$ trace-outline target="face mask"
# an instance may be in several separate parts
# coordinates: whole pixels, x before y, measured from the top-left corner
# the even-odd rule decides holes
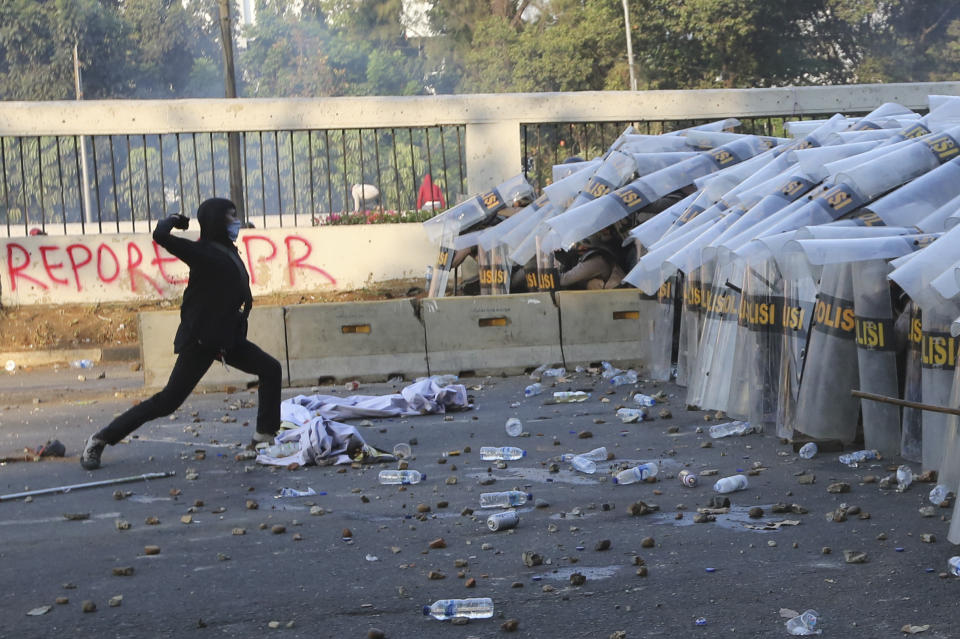
[[[239,232],[242,227],[241,221],[234,221],[227,225],[227,235],[231,242],[235,242],[237,240]]]

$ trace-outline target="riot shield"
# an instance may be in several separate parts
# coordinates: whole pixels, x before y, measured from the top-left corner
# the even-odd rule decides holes
[[[569,208],[574,209],[612,192],[629,181],[636,171],[636,163],[632,155],[614,151],[607,154],[600,165],[586,183],[581,191],[577,194]]]
[[[663,381],[668,381],[671,377],[675,314],[675,309],[678,287],[678,277],[674,275],[665,281],[656,292],[657,300],[657,307],[654,312],[653,329],[648,335],[644,336],[648,343],[647,347],[649,367],[648,373],[651,379]]]
[[[663,233],[669,228],[678,217],[685,214],[688,209],[694,206],[697,212],[701,212],[707,207],[706,196],[699,192],[695,192],[640,224],[630,231],[628,240],[636,242],[645,251],[662,237]],[[699,199],[703,199],[703,206],[697,203]]]
[[[851,443],[856,436],[859,407],[859,401],[850,395],[850,390],[859,387],[859,372],[857,364],[857,347],[855,339],[855,315],[853,297],[852,266],[848,262],[826,265],[822,273],[799,391],[795,429],[816,439],[835,439]]]
[[[456,228],[457,234],[484,220],[488,219],[504,208],[527,202],[533,201],[533,189],[521,173],[502,183],[489,192],[471,198],[424,222],[423,227],[432,243],[440,241],[449,228]]]
[[[576,173],[584,171],[588,171],[588,175],[600,165],[602,160],[598,158],[592,160],[577,162],[571,162],[552,165],[551,175],[552,183],[555,183]]]
[[[933,211],[917,223],[917,227],[926,232],[948,231],[960,222],[960,194]]]
[[[905,342],[905,353],[902,396],[905,400],[917,403],[922,402],[922,369],[921,365],[922,321],[920,305],[910,301],[898,319],[897,336]],[[901,417],[901,432],[900,453],[902,457],[914,462],[922,462],[922,410],[904,406]],[[898,324],[906,324],[902,329]]]

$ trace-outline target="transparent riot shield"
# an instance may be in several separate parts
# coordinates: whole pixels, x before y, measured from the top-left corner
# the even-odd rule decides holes
[[[856,437],[859,408],[859,401],[850,395],[850,390],[859,387],[859,372],[857,364],[857,347],[855,339],[855,314],[853,296],[852,267],[849,263],[830,264],[823,268],[804,365],[797,404],[797,419],[794,429],[818,439],[832,439],[851,443]]]
[[[457,233],[491,217],[504,208],[528,203],[534,200],[533,189],[521,173],[502,183],[491,191],[471,198],[424,222],[423,227],[432,243],[442,239],[450,224],[454,224],[457,229]]]
[[[922,401],[922,369],[921,365],[922,319],[920,306],[909,301],[906,308],[900,315],[896,332],[898,339],[903,342],[897,348],[903,348],[905,352],[903,371],[903,389],[901,395],[905,400],[918,403]],[[900,453],[903,458],[915,462],[922,462],[922,410],[904,406],[901,416],[901,432]]]
[[[510,293],[511,265],[505,246],[499,244],[494,248],[486,250],[478,246],[477,257],[479,268],[478,274],[480,282],[481,295],[501,295]]]
[[[678,276],[673,276],[663,283],[657,293],[657,304],[653,324],[653,331],[645,337],[649,343],[648,373],[651,379],[664,381],[668,381],[671,376],[674,333],[678,284]]]
[[[900,383],[897,366],[896,340],[894,332],[894,318],[889,281],[887,277],[890,267],[885,259],[859,261],[853,265],[853,281],[856,337],[860,390],[890,397],[899,397]],[[864,448],[879,450],[884,457],[891,457],[900,453],[901,443],[901,423],[900,408],[891,404],[862,400],[860,405],[864,434]]]
[[[798,423],[797,412],[801,380],[817,291],[816,283],[806,275],[807,269],[789,262],[803,260],[798,254],[775,256],[779,273],[790,272],[794,276],[781,278],[773,286],[779,285],[783,291],[782,311],[779,321],[779,328],[782,332],[779,376],[776,421],[777,433],[780,438],[792,439]]]
[[[636,171],[636,164],[633,155],[614,151],[605,156],[601,164],[587,181],[582,190],[575,197],[569,208],[574,209],[603,196],[609,194],[630,180]]]
[[[705,202],[706,198],[699,192],[694,192],[631,230],[628,239],[637,243],[645,251],[662,237],[663,233],[672,225],[674,221],[692,207],[696,208],[698,212],[702,211],[709,205]],[[703,205],[697,204],[697,199],[704,199]]]
[[[738,312],[740,304],[744,264],[741,260],[736,260],[718,266],[714,279],[714,290],[707,297],[708,307],[704,325],[712,327],[712,335],[705,334],[703,339],[708,340],[704,353],[712,351],[704,378],[702,406],[724,411],[730,411],[728,405],[731,385],[737,372],[729,370],[734,360],[738,332]]]
[[[552,182],[555,183],[578,172],[588,171],[588,175],[600,164],[602,160],[598,158],[593,160],[578,162],[572,162],[554,165],[552,167],[551,174]]]
[[[448,219],[444,225],[440,237],[440,247],[437,259],[433,272],[428,293],[428,297],[441,297],[445,296],[455,254],[455,243],[459,228],[459,224],[456,220]]]
[[[699,268],[692,271],[688,276],[683,278],[683,306],[678,347],[678,354],[676,383],[681,386],[688,386],[689,369],[696,361],[702,317],[700,303],[701,289],[701,272],[704,268]]]
[[[743,300],[740,308],[745,310],[748,332],[737,352],[734,362],[735,368],[743,368],[750,372],[743,386],[731,385],[731,403],[740,406],[746,401],[749,405],[749,421],[767,430],[776,431],[782,349],[783,330],[781,325],[784,303],[781,277],[775,261],[769,255],[750,256],[745,262]],[[744,397],[737,399],[738,393]]]
[[[917,227],[926,232],[948,231],[960,222],[960,194],[953,198],[932,212],[917,223]]]
[[[553,251],[544,251],[540,244],[540,239],[536,238],[537,290],[542,292],[559,290],[560,286],[560,277],[558,265],[555,257]]]
[[[921,346],[921,382],[923,403],[941,406],[945,406],[949,403],[956,362],[958,347],[957,339],[950,335],[950,323],[960,310],[960,306],[953,304],[946,304],[923,308]],[[944,459],[943,443],[947,432],[947,415],[924,410],[922,417],[922,465],[925,470],[939,470]]]

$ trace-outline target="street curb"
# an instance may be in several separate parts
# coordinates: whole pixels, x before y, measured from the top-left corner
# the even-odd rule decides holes
[[[52,349],[0,352],[0,363],[4,364],[9,361],[14,361],[17,367],[28,366],[36,366],[66,363],[77,360],[88,359],[95,363],[100,362],[113,362],[136,361],[140,360],[140,349],[139,345],[98,348],[66,349]]]

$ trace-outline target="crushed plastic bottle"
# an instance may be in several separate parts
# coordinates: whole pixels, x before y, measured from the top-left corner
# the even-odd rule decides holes
[[[480,452],[481,460],[486,461],[493,461],[500,460],[509,461],[519,459],[526,456],[526,451],[519,447],[481,447]]]
[[[609,380],[612,385],[617,386],[635,384],[638,379],[637,373],[632,369],[620,374],[612,377]]]
[[[535,396],[540,394],[544,391],[542,385],[538,382],[527,386],[524,390],[524,397],[530,397]]]
[[[312,488],[308,488],[307,490],[301,490],[285,487],[279,492],[278,498],[293,497],[301,497],[317,495],[316,491]]]
[[[746,489],[748,486],[748,481],[746,476],[741,474],[731,476],[722,478],[714,483],[714,491],[718,493],[724,494]]]
[[[541,381],[543,372],[550,366],[545,364],[537,367],[530,373],[529,378],[536,381]]]
[[[902,465],[897,468],[896,475],[898,484],[897,489],[900,492],[907,490],[912,483],[914,478],[911,468],[905,465]]]
[[[651,407],[656,405],[656,401],[653,397],[640,393],[636,393],[633,398],[634,403],[646,407]]]
[[[421,481],[426,479],[426,475],[416,470],[388,470],[381,470],[378,476],[379,484],[390,485],[397,485],[402,484],[406,485],[419,483]]]
[[[596,472],[597,468],[596,462],[583,456],[573,456],[571,464],[575,470],[588,474],[593,474]]]
[[[404,459],[410,457],[412,454],[412,449],[410,445],[402,442],[395,445],[393,449],[393,455],[399,459]]]
[[[808,442],[799,449],[798,454],[801,458],[806,459],[811,459],[816,456],[818,452],[818,448],[816,442]]]
[[[89,359],[78,359],[80,360],[75,360],[70,363],[73,368],[87,369],[93,367],[93,362]]]
[[[457,617],[465,617],[474,619],[489,618],[493,616],[494,606],[492,599],[488,598],[474,598],[470,599],[453,599],[439,600],[430,605],[423,606],[423,614],[439,620],[448,620]]]
[[[593,461],[606,461],[608,457],[608,453],[606,447],[599,447],[585,453],[579,454],[566,453],[560,456],[560,461],[570,462],[576,457],[581,457]]]
[[[818,635],[822,633],[821,629],[817,628],[819,621],[819,613],[814,610],[807,610],[801,614],[788,620],[785,624],[787,629],[790,634],[795,636]]]
[[[741,436],[756,432],[756,430],[749,422],[743,421],[735,421],[731,422],[713,425],[709,429],[709,434],[711,438],[721,438],[735,435]]]
[[[433,268],[431,265],[427,265],[425,273],[425,283],[424,290],[429,292],[433,276]]]
[[[300,444],[297,440],[296,442],[285,442],[265,447],[262,451],[265,455],[276,458],[281,458],[296,454],[301,451]]]
[[[590,397],[589,393],[582,391],[558,391],[553,393],[554,403],[577,403],[586,401]]]
[[[350,392],[355,391],[359,389],[360,385],[359,381],[355,380],[351,380],[353,381],[346,382],[344,386],[345,391]]]
[[[612,478],[613,484],[622,485],[630,484],[646,480],[647,478],[654,477],[659,473],[659,467],[658,463],[648,462],[620,472]]]
[[[609,379],[623,372],[623,371],[613,366],[607,361],[602,361],[601,365],[603,369],[601,375],[603,379]]]
[[[442,375],[434,375],[430,377],[437,385],[442,386],[447,386],[456,383],[460,378],[456,375],[452,374],[446,374]]]
[[[566,376],[566,370],[562,367],[557,368],[549,368],[544,370],[541,377],[554,377],[558,378]]]
[[[864,461],[878,459],[880,458],[879,452],[875,450],[862,450],[838,456],[838,460],[842,463],[850,467],[856,468],[858,464]]]
[[[522,505],[533,498],[532,493],[525,493],[521,491],[513,490],[500,492],[484,493],[480,493],[480,508],[496,508],[513,507]]]
[[[942,484],[938,484],[929,492],[929,501],[933,504],[939,506],[946,502],[948,497],[948,490],[946,486]]]
[[[505,424],[505,430],[508,436],[513,437],[517,437],[521,435],[523,431],[523,426],[522,421],[515,417],[510,417]]]
[[[519,514],[515,511],[507,511],[493,514],[488,517],[486,522],[489,530],[494,532],[513,528],[517,526],[519,522]]]
[[[948,559],[948,572],[954,576],[960,577],[960,556],[954,556]]]
[[[617,410],[616,415],[623,423],[634,423],[646,419],[647,415],[646,411],[641,408],[636,409],[632,408],[621,408]]]

